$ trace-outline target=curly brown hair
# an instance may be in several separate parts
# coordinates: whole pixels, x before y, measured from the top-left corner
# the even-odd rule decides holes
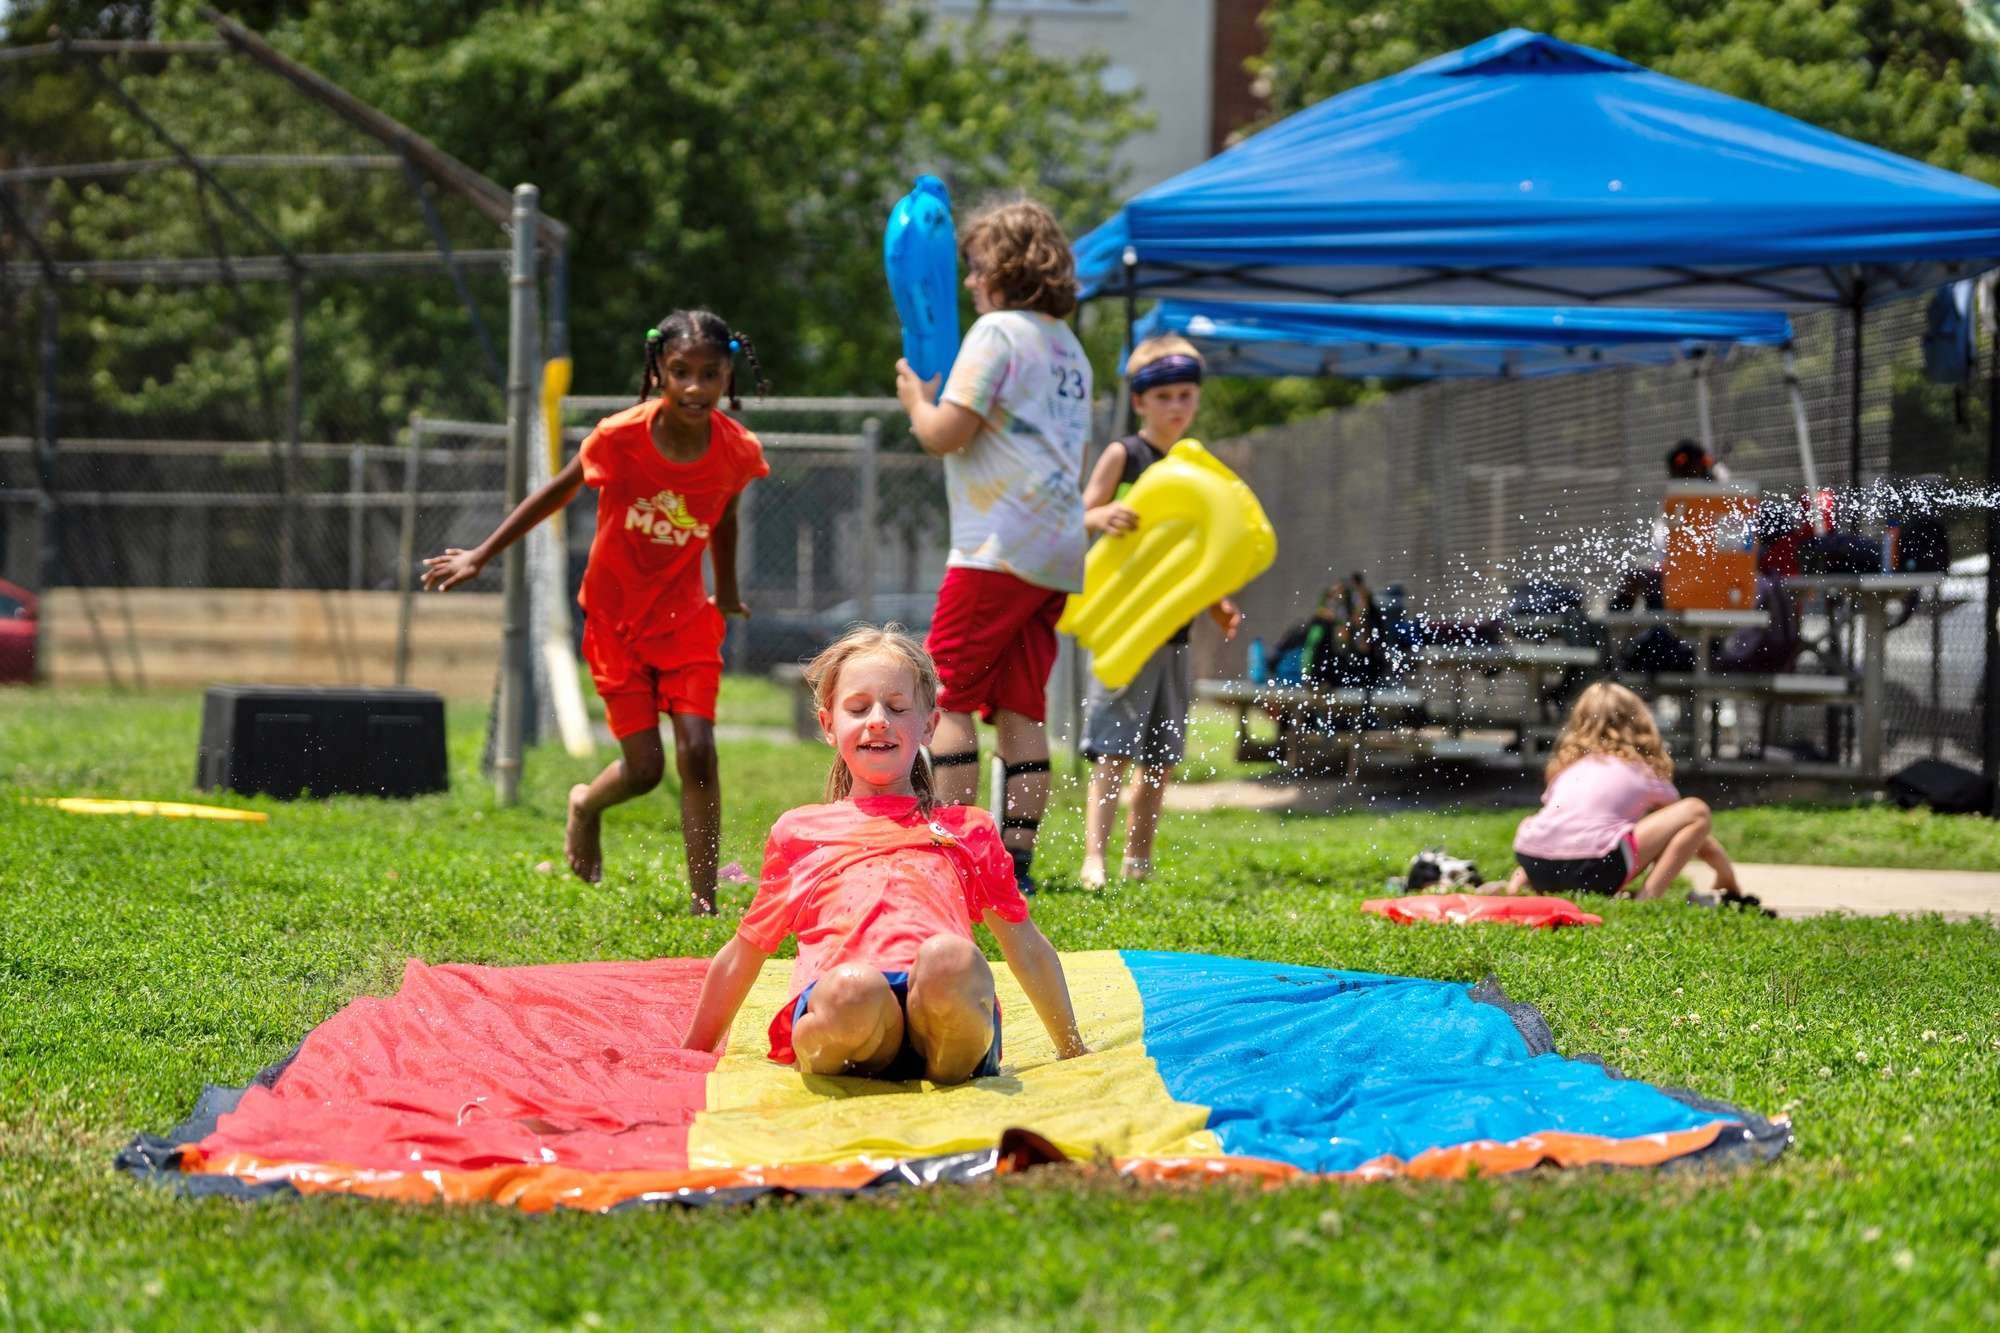
[[[919,710],[933,709],[942,686],[935,663],[923,646],[900,625],[893,622],[881,627],[863,624],[854,625],[813,659],[804,675],[818,709],[830,711],[834,706],[841,670],[851,659],[880,654],[896,660],[912,673]],[[921,809],[927,816],[937,804],[929,758],[919,753],[909,777]],[[826,782],[824,799],[829,803],[844,800],[852,789],[853,777],[844,760],[836,753]]]
[[[1073,256],[1066,233],[1049,209],[1032,199],[1018,198],[987,204],[974,213],[961,230],[960,251],[968,272],[983,273],[1005,308],[1034,310],[1060,319],[1068,316],[1077,306],[1077,286]]]
[[[1611,755],[1641,765],[1667,782],[1673,778],[1674,766],[1646,702],[1630,690],[1613,682],[1597,682],[1587,687],[1578,698],[1554,746],[1545,771],[1545,781],[1552,781],[1557,774],[1580,759],[1597,754]]]

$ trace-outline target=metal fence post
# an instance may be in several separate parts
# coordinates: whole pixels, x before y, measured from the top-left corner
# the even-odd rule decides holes
[[[365,542],[366,459],[364,447],[357,445],[351,449],[349,457],[349,499],[347,585],[350,589],[359,590],[364,586]]]
[[[424,437],[416,415],[412,415],[406,438],[408,447],[405,462],[397,562],[398,618],[395,653],[394,680],[398,686],[407,684],[410,658],[413,604],[417,586],[416,559],[416,528],[419,476]]]
[[[42,598],[36,623],[37,676],[44,680],[52,679],[53,655],[49,593],[62,578],[63,520],[57,473],[60,408],[58,378],[60,367],[60,318],[59,287],[45,280],[41,290],[40,333],[40,383],[38,387],[35,462],[40,494],[38,514],[37,590]]]
[[[879,510],[879,453],[882,429],[880,419],[871,415],[862,422],[861,451],[859,466],[860,510],[859,573],[859,605],[862,619],[871,623],[875,620],[875,604]]]
[[[290,281],[290,325],[284,455],[281,465],[281,517],[279,539],[279,587],[289,588],[295,585],[298,528],[303,512],[297,498],[302,423],[304,334],[303,327],[303,286],[295,270]]]
[[[510,306],[507,457],[505,510],[510,513],[525,498],[529,449],[534,426],[537,356],[537,256],[535,248],[539,193],[535,185],[521,184],[513,190],[513,260],[509,278]],[[496,796],[502,805],[512,805],[518,798],[530,682],[528,593],[524,545],[517,542],[503,554],[504,635],[494,770]]]

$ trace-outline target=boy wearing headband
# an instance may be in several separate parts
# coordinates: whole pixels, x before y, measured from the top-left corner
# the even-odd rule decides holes
[[[1079,877],[1085,888],[1102,889],[1107,879],[1105,855],[1125,773],[1135,761],[1141,769],[1131,805],[1122,870],[1125,879],[1143,880],[1150,875],[1153,840],[1167,783],[1183,755],[1190,694],[1189,627],[1182,626],[1123,689],[1110,692],[1092,677],[1083,749],[1094,764],[1087,813],[1085,854]],[[1134,482],[1186,434],[1200,404],[1203,361],[1195,348],[1181,337],[1167,336],[1143,340],[1131,353],[1126,367],[1140,431],[1105,446],[1084,489],[1085,525],[1089,532],[1116,538],[1139,528],[1139,516],[1121,501]],[[1226,638],[1233,637],[1242,620],[1241,611],[1226,597],[1208,610]]]

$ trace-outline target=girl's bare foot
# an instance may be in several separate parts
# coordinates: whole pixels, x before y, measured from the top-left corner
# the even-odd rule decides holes
[[[1078,873],[1078,879],[1081,887],[1089,891],[1100,891],[1106,887],[1107,875],[1105,864],[1101,858],[1086,858],[1082,863]]]
[[[1121,865],[1121,878],[1128,881],[1139,883],[1147,882],[1152,876],[1152,866],[1150,860],[1145,858],[1126,858]]]
[[[564,849],[567,863],[574,874],[585,882],[596,883],[602,879],[602,858],[600,837],[601,815],[597,812],[588,811],[585,804],[589,789],[588,784],[575,784],[569,794]]]

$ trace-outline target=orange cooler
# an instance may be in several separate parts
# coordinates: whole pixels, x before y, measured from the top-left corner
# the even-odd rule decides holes
[[[1756,548],[1754,522],[1757,492],[1740,484],[1679,483],[1668,490],[1664,503],[1667,537],[1663,577],[1663,598],[1668,609],[1749,609],[1755,606]]]

